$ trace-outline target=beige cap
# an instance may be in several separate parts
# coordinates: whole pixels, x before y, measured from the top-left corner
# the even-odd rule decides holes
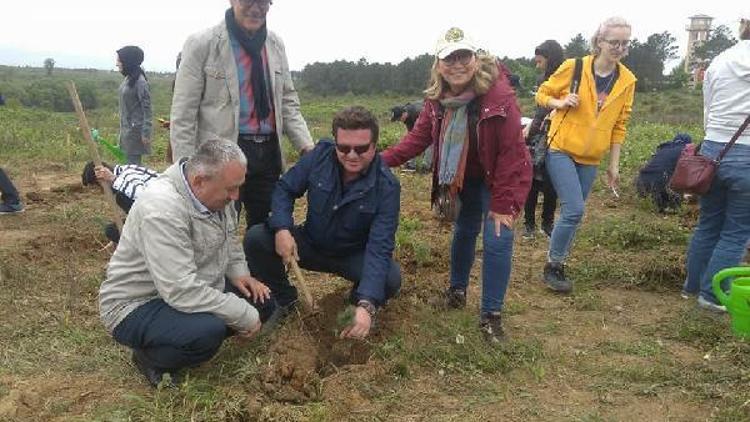
[[[478,50],[477,44],[460,29],[461,28],[453,27],[448,30],[445,33],[437,42],[435,53],[439,59],[444,59],[452,53],[459,50],[468,50],[474,52]]]

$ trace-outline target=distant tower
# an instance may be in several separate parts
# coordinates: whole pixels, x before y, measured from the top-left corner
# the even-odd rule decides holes
[[[706,41],[710,32],[713,17],[705,15],[700,14],[689,17],[690,23],[686,28],[689,34],[687,48],[684,65],[686,73],[691,73],[692,69],[691,64],[694,50],[697,46]]]

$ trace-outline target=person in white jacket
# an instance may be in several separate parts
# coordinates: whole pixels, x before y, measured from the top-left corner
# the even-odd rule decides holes
[[[165,373],[171,374],[171,384],[176,384],[178,373],[182,368],[195,366],[210,359],[217,351],[227,335],[236,334],[243,337],[251,337],[257,333],[261,325],[273,312],[275,305],[268,286],[251,277],[238,236],[236,212],[231,203],[236,200],[245,177],[246,161],[241,149],[231,141],[212,140],[203,143],[190,159],[182,159],[170,167],[141,193],[129,213],[118,246],[107,267],[106,278],[100,287],[99,300],[101,320],[117,342],[132,347],[134,364],[153,386],[157,386]]]
[[[743,258],[750,235],[750,131],[745,130],[727,152],[719,166],[710,189],[700,200],[700,217],[689,246],[686,263],[687,275],[683,290],[683,297],[697,296],[699,307],[713,311],[724,312],[725,308],[718,303],[712,288],[712,278],[719,270],[739,265]],[[713,158],[717,157],[750,114],[750,21],[743,19],[740,26],[740,42],[718,55],[712,62],[707,70],[703,86],[704,96],[704,111],[705,139],[701,147],[701,154]]]

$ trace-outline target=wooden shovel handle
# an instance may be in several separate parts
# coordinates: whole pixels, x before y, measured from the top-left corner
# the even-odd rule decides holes
[[[68,91],[79,119],[80,128],[88,146],[90,157],[96,166],[100,166],[103,164],[96,144],[92,137],[90,128],[81,103],[74,81],[68,81],[67,86]],[[106,199],[110,207],[110,213],[118,230],[122,234],[123,217],[122,212],[116,203],[114,195],[111,188],[111,185],[104,181],[99,181]]]
[[[302,292],[304,300],[304,304],[308,311],[313,312],[315,308],[313,297],[303,276],[299,266],[296,260],[292,259],[290,264],[295,276],[296,281],[295,286],[299,288]]]

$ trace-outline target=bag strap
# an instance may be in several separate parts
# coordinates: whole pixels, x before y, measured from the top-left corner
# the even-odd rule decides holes
[[[750,115],[748,115],[746,119],[735,133],[727,145],[726,145],[717,158],[716,162],[721,162],[721,161],[730,148],[744,131],[750,123]]]
[[[579,89],[582,75],[583,63],[583,59],[579,57],[575,59],[575,63],[574,70],[570,85],[569,92],[573,94],[577,94]],[[547,139],[545,150],[548,149],[552,141],[561,128],[562,124],[570,109],[571,108],[567,108],[556,129],[555,133]]]

